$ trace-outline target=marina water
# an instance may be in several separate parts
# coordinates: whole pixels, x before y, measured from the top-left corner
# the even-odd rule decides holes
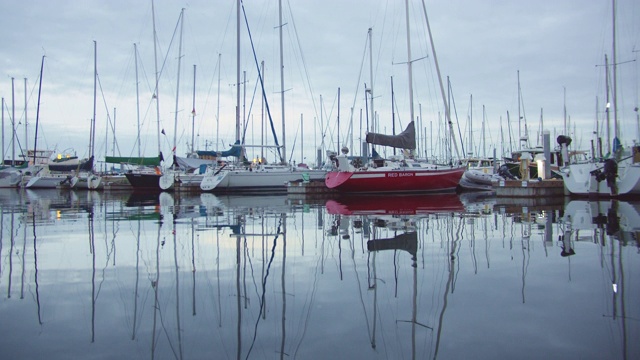
[[[0,305],[0,347],[6,359],[150,358],[155,359],[454,359],[466,358],[571,359],[631,359],[640,357],[640,258],[637,223],[631,223],[640,208],[640,203],[574,201],[544,206],[504,204],[491,197],[470,198],[453,194],[399,204],[392,197],[369,206],[365,199],[297,200],[282,196],[234,196],[54,191],[1,190]]]

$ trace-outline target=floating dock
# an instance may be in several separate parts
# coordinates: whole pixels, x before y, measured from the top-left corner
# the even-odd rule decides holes
[[[562,199],[564,196],[564,185],[562,180],[551,179],[549,180],[504,180],[494,183],[494,188],[497,197],[526,198],[555,198]]]

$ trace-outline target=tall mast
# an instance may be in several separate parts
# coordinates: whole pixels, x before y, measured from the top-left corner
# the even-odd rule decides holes
[[[221,57],[221,53],[219,53],[218,56],[218,80],[217,101],[216,122],[216,142],[215,146],[217,147],[218,146],[219,136],[219,121],[220,101],[220,77]]]
[[[444,86],[442,80],[433,39],[430,27],[426,10],[426,6],[424,0],[422,0],[422,5],[429,37],[435,65],[438,76],[439,83],[445,109],[445,114],[448,125],[450,129],[450,135],[452,139],[454,135],[453,131],[453,127],[449,108],[449,104],[445,95]],[[459,156],[457,142],[453,141],[456,151],[456,156]]]
[[[116,135],[115,137],[116,131],[116,125],[117,115],[116,111],[117,109],[118,108],[114,107],[113,112],[113,130],[112,149],[112,156],[115,157],[116,141]]]
[[[134,42],[134,53],[135,63],[136,85],[136,102],[137,124],[137,135],[138,153],[138,157],[141,157],[141,151],[140,128],[140,114],[139,91],[138,68],[138,57],[137,46]]]
[[[406,20],[407,42],[407,54],[408,76],[409,93],[410,109],[410,122],[414,120],[414,110],[413,91],[412,68],[411,46],[410,35],[410,29],[409,8],[409,4],[408,0],[405,0],[406,9],[405,10]]]
[[[606,138],[607,144],[606,142],[607,148],[607,152],[611,152],[611,144],[610,121],[610,104],[609,83],[608,58],[605,53],[605,68],[606,90],[606,123],[607,129],[606,134],[607,140]]]
[[[473,97],[471,93],[470,98],[470,113],[469,120],[470,118],[469,125],[469,148],[467,152],[467,154],[473,154],[474,149],[473,146],[473,130],[472,132],[473,126]]]
[[[41,64],[40,75],[39,83],[38,98],[36,113],[35,137],[34,144],[33,162],[36,163],[37,149],[37,141],[39,117],[40,104],[41,92],[42,82],[42,78],[44,63],[45,56],[43,55]]]
[[[482,123],[481,138],[480,140],[482,144],[483,158],[487,159],[486,158],[486,145],[485,130],[486,112],[485,105],[483,105],[483,116]],[[477,152],[480,153],[480,151]]]
[[[612,29],[613,38],[612,41],[612,50],[613,72],[613,100],[614,122],[614,136],[617,140],[619,137],[617,105],[617,70],[616,31],[616,1],[612,0],[612,22],[613,20]]]
[[[28,149],[28,126],[27,107],[27,78],[24,78],[24,99],[25,107],[24,111],[25,113],[24,117],[25,123],[25,149],[29,150]]]
[[[260,143],[261,147],[260,148],[260,159],[259,163],[263,165],[264,157],[265,134],[265,131],[266,127],[264,113],[265,97],[261,95],[261,108],[260,129],[261,129],[260,136],[261,136]],[[263,61],[265,60],[261,61],[261,66],[260,70],[263,75],[264,73],[264,68],[265,62]],[[263,83],[264,81],[264,75],[263,77]]]
[[[90,137],[90,151],[89,158],[94,157],[94,150],[95,146],[94,142],[95,134],[96,114],[97,80],[97,43],[94,39],[94,81],[93,104],[93,114],[90,129],[91,130]]]
[[[12,127],[11,139],[12,149],[12,165],[16,165],[14,164],[15,158],[15,106],[14,85],[14,79],[12,76],[12,117],[11,121]]]
[[[374,89],[373,78],[373,71],[372,48],[372,28],[368,29],[369,46],[370,68],[370,85],[369,89],[370,103],[370,110],[371,126],[370,131],[375,133],[374,122],[374,94],[373,87]]]
[[[517,70],[517,82],[518,112],[518,141],[520,142],[522,141],[521,126],[521,119],[522,119],[520,111],[521,105],[520,103],[521,99],[520,81],[519,70]],[[566,134],[566,118],[565,121],[565,130],[564,128]]]
[[[4,164],[5,156],[5,147],[4,149],[5,141],[5,134],[4,127],[5,123],[4,119],[5,109],[5,100],[3,96],[2,99],[2,113],[1,117],[2,125],[2,164]]]
[[[157,129],[157,136],[158,154],[161,154],[161,149],[160,132],[161,134],[160,125],[160,119],[159,96],[159,74],[158,70],[157,49],[157,38],[155,20],[155,14],[154,1],[152,0],[152,14],[153,32],[154,54],[155,76],[155,86],[154,95],[156,102]]]
[[[195,149],[195,118],[196,114],[195,105],[195,101],[196,79],[196,64],[194,64],[193,67],[194,74],[193,77],[193,93],[192,110],[191,115],[192,113],[192,130],[191,149],[191,153],[194,153]]]
[[[567,121],[566,102],[566,87],[563,87],[563,112],[564,130],[564,134],[567,135],[568,135],[567,130]]]
[[[237,0],[237,16],[236,43],[237,47],[236,51],[237,57],[236,86],[236,140],[240,140],[240,78],[240,12],[241,0]],[[242,151],[240,156],[242,159]]]
[[[282,150],[281,161],[283,164],[286,160],[286,144],[285,121],[285,102],[284,75],[283,52],[283,27],[284,25],[282,21],[282,0],[279,0],[279,36],[280,56],[281,92],[282,130]]]
[[[173,145],[172,154],[176,156],[177,140],[177,131],[178,115],[179,99],[180,77],[180,71],[182,55],[182,42],[183,36],[184,14],[184,8],[182,8],[180,18],[180,25],[181,25],[179,41],[179,48],[177,72],[176,96],[175,105],[174,131],[173,141]]]

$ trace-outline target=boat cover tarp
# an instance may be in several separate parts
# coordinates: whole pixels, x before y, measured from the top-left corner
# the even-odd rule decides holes
[[[82,161],[77,161],[77,159],[73,159],[68,161],[66,164],[64,160],[56,162],[50,162],[48,165],[50,171],[62,172],[79,171],[91,171],[93,168],[94,158],[93,156],[88,159],[80,160]]]
[[[414,121],[411,121],[403,132],[397,135],[388,135],[376,133],[367,133],[366,138],[366,142],[371,144],[375,144],[397,148],[407,149],[412,150],[416,149],[415,128]]]
[[[217,162],[217,160],[209,159],[196,158],[182,157],[174,156],[174,162],[179,168],[187,170],[187,171],[200,168],[202,164],[203,165],[215,165]]]
[[[197,155],[201,157],[203,156],[220,157],[227,157],[231,156],[238,157],[241,155],[241,150],[242,148],[240,144],[240,140],[235,140],[237,141],[233,144],[229,150],[220,152],[216,151],[208,151],[206,150],[202,151],[200,150],[196,151]]]
[[[162,156],[160,155],[156,157],[123,157],[105,156],[105,163],[120,164],[143,165],[148,166],[159,166],[162,160]]]

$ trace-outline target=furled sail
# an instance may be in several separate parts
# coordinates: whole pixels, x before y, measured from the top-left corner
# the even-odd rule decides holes
[[[366,135],[366,141],[367,143],[380,145],[412,150],[416,149],[415,128],[414,121],[411,121],[403,132],[397,135],[388,135],[376,133],[371,133],[371,132]]]
[[[123,157],[105,156],[105,163],[120,164],[143,165],[150,166],[159,166],[162,159],[162,154],[156,157]]]

